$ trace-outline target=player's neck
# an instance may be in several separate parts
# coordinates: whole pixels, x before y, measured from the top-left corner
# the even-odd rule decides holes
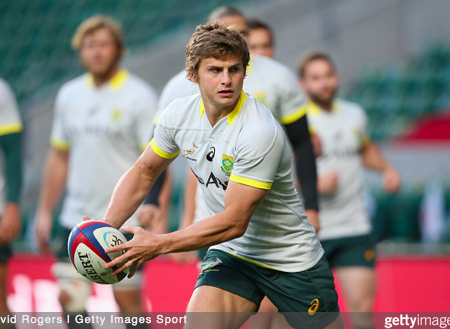
[[[229,114],[235,109],[239,102],[240,96],[230,105],[222,105],[211,102],[202,92],[202,99],[205,110],[205,113],[212,127],[214,127],[221,119],[225,117]]]
[[[312,98],[309,98],[310,102],[327,112],[331,112],[333,109],[333,100],[329,102],[322,102]]]
[[[120,69],[118,65],[115,65],[111,70],[104,74],[98,75],[100,74],[94,74],[91,72],[93,79],[94,85],[98,88],[100,87],[111,80],[118,72]]]

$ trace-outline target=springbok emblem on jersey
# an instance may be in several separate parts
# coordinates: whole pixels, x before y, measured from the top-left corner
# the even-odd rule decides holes
[[[194,155],[195,151],[199,148],[194,144],[196,143],[193,143],[193,147],[191,149],[185,150],[184,151],[183,156],[190,155],[190,156]]]
[[[227,177],[230,177],[233,167],[234,163],[234,158],[230,156],[224,154],[222,158],[222,164],[221,169]]]

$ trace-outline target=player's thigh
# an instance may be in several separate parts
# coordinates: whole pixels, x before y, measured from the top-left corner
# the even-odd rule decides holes
[[[257,280],[261,289],[268,297],[285,317],[290,325],[295,328],[323,328],[334,321],[339,315],[338,297],[335,288],[333,275],[326,259],[323,256],[315,265],[304,271],[291,273],[276,271],[268,269],[260,269]]]
[[[220,329],[234,329],[240,328],[245,321],[256,311],[258,306],[252,301],[230,292],[216,287],[203,285],[195,289],[188,306],[187,313],[187,317],[185,329],[211,328]]]
[[[340,267],[336,268],[336,273],[341,284],[351,311],[356,312],[368,312],[372,311],[373,300],[375,292],[375,272],[373,268],[360,266],[351,266],[347,267]]]

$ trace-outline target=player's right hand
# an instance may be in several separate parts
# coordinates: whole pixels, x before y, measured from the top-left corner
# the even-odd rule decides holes
[[[338,176],[336,172],[329,172],[318,177],[318,190],[319,194],[326,195],[332,194],[335,193],[338,187]]]
[[[36,215],[35,221],[36,237],[39,249],[44,253],[51,252],[48,244],[51,234],[53,226],[53,222],[52,213],[38,212],[37,217]]]

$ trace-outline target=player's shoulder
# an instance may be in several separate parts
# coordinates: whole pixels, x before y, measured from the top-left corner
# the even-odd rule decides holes
[[[252,59],[253,63],[251,64],[257,67],[262,67],[260,68],[266,70],[276,75],[287,75],[292,76],[294,75],[291,69],[287,66],[279,62],[274,59],[268,57],[252,55]]]
[[[185,125],[189,125],[192,120],[198,119],[200,111],[200,107],[201,97],[199,93],[195,95],[187,96],[178,98],[171,102],[165,109],[162,113],[157,122],[165,126],[174,126],[181,127]]]
[[[13,92],[10,86],[7,81],[1,78],[0,79],[0,95],[2,95],[2,97],[6,97],[14,95],[13,94]]]
[[[128,73],[127,83],[129,86],[130,91],[135,93],[139,95],[140,94],[150,97],[155,98],[157,98],[157,93],[155,89],[146,81],[130,72],[127,71]]]
[[[341,98],[337,98],[335,101],[336,105],[338,109],[343,111],[347,114],[353,116],[357,115],[358,116],[365,116],[365,112],[361,105],[357,103],[347,100]]]
[[[58,92],[58,96],[59,98],[70,97],[70,95],[79,91],[85,88],[89,83],[89,74],[85,73],[64,83],[60,88]]]
[[[247,95],[247,99],[245,105],[242,126],[239,137],[240,144],[252,150],[251,154],[255,156],[259,156],[267,151],[273,144],[281,128],[268,108],[251,96]]]

